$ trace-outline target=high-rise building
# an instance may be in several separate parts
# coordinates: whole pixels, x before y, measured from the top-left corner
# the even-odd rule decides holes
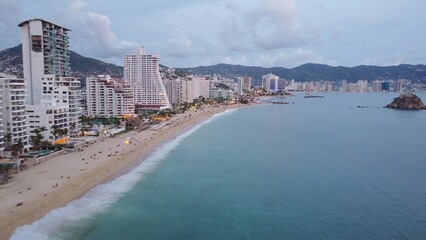
[[[270,74],[264,75],[262,77],[262,87],[267,91],[272,92],[276,92],[280,90],[284,90],[285,86],[282,86],[285,84],[281,84],[282,89],[280,89],[279,78],[279,77],[273,74],[269,73]],[[284,81],[285,83],[285,80]]]
[[[383,83],[382,81],[381,86],[382,91],[389,91],[390,89],[390,82],[388,81],[384,82]]]
[[[169,98],[170,103],[175,104],[180,104],[186,102],[191,104],[196,97],[195,92],[195,87],[200,87],[195,85],[195,81],[194,80],[186,79],[165,79],[164,83],[166,89],[167,95]],[[197,92],[199,92],[198,89]]]
[[[44,75],[53,75],[57,77],[71,77],[69,42],[68,32],[71,30],[41,19],[31,19],[23,22],[18,25],[22,30],[22,44],[23,60],[24,78],[28,84],[29,96],[27,99],[27,103],[33,105],[40,104],[42,99],[42,86],[41,82]]]
[[[402,92],[404,89],[404,84],[405,80],[401,79],[399,79],[395,84],[395,91],[398,92]]]
[[[35,118],[39,117],[45,119],[42,124],[48,124],[45,126],[39,126],[41,121],[29,121],[30,128],[42,127],[51,128],[59,127],[63,130],[67,130],[68,135],[72,137],[79,135],[81,132],[81,123],[79,118],[82,114],[81,101],[81,87],[80,82],[77,78],[71,77],[70,59],[68,29],[53,23],[40,19],[31,19],[25,21],[18,25],[22,30],[22,47],[24,74],[24,78],[28,88],[28,93],[27,102],[30,116]],[[55,111],[59,114],[62,119],[59,126],[52,121],[48,120]],[[36,114],[46,114],[42,116]],[[48,135],[49,139],[53,137]]]
[[[194,93],[194,89],[193,81],[185,79],[177,79],[176,82],[177,102],[178,104],[186,102],[188,103],[192,103],[194,98],[195,98]]]
[[[24,149],[29,148],[28,137],[29,132],[27,122],[26,104],[25,101],[27,95],[26,90],[24,79],[18,78],[11,76],[0,74],[0,87],[2,99],[3,119],[4,132],[4,136],[8,136],[9,139],[4,139],[4,141],[9,148],[20,141],[23,145]]]
[[[238,77],[237,81],[238,85],[237,88],[237,92],[240,96],[241,95],[246,92],[249,92],[251,89],[252,84],[252,80],[251,77],[243,76],[245,77]]]
[[[122,115],[134,115],[135,106],[133,102],[133,92],[129,84],[118,79],[111,78],[109,75],[99,75],[96,77],[86,77],[86,89],[87,115],[107,117]]]
[[[376,80],[372,82],[372,91],[375,92],[380,92],[382,90],[381,85],[382,87],[382,82],[380,80]]]
[[[124,60],[124,79],[127,80],[133,89],[134,102],[137,110],[140,109],[146,110],[147,109],[166,109],[171,107],[159,71],[159,57],[155,55],[145,54],[142,47],[138,49],[136,54],[125,55]]]
[[[366,92],[368,89],[368,81],[366,80],[358,80],[357,83],[357,91],[360,92]]]
[[[348,91],[348,84],[347,80],[342,80],[341,83],[342,86],[341,91],[345,92]]]
[[[194,97],[197,98],[201,96],[202,97],[206,98],[210,98],[210,91],[212,88],[212,81],[208,80],[210,79],[205,79],[198,77],[194,77],[196,78],[192,78],[192,79],[194,83]]]

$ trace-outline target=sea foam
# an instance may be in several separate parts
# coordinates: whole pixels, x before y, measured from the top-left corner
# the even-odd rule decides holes
[[[114,203],[127,192],[131,190],[137,182],[142,181],[145,175],[151,171],[174,149],[186,138],[203,126],[212,122],[226,115],[233,113],[237,109],[230,109],[220,113],[216,114],[210,118],[203,122],[198,124],[174,139],[157,148],[148,158],[132,171],[109,182],[93,188],[81,198],[70,202],[64,207],[52,210],[45,216],[39,220],[29,225],[25,225],[17,228],[11,238],[13,240],[25,240],[29,239],[38,240],[56,239],[67,238],[61,229],[69,228],[74,226],[78,226],[81,222],[95,217],[96,215],[105,211]]]

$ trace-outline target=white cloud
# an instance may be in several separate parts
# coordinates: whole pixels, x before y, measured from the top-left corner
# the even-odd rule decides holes
[[[229,22],[226,27],[223,28],[221,37],[224,44],[226,48],[226,50],[230,51],[243,52],[248,52],[250,49],[246,39],[247,35],[245,28],[241,24],[236,18],[231,18]]]
[[[85,10],[88,5],[85,1],[74,1],[69,5],[68,9],[58,9],[57,13],[62,15],[61,19],[65,20],[64,26],[71,29],[71,33],[72,41],[71,48],[79,52],[91,55],[93,57],[105,59],[118,58],[122,59],[124,54],[134,52],[138,45],[135,41],[119,40],[113,31],[111,21],[109,16]]]
[[[178,57],[178,58],[190,56],[192,53],[192,41],[191,41],[183,30],[175,27],[174,31],[173,38],[168,40],[167,53],[169,56],[174,57]]]
[[[297,6],[293,0],[282,0],[278,1],[270,0],[263,0],[258,3],[258,6],[247,13],[247,26],[251,31],[252,36],[256,45],[257,46],[264,49],[277,49],[298,46],[296,45],[304,44],[300,32],[300,25],[298,19],[298,15]]]
[[[20,31],[16,31],[18,30],[17,24],[18,26],[20,20],[18,16],[21,12],[21,8],[16,4],[12,2],[0,2],[0,45],[7,47],[11,47],[15,46],[21,42],[16,42],[16,38],[21,39],[17,36],[20,36]],[[4,50],[1,47],[0,50]]]
[[[244,6],[240,3],[227,3],[225,11],[229,11],[228,18],[223,25],[222,36],[222,40],[228,51],[247,52],[254,51],[259,48],[265,50],[280,49],[298,46],[305,43],[298,18],[298,9],[294,0],[260,0],[250,4],[245,4]]]
[[[238,65],[248,65],[249,63],[249,62],[246,56],[240,56],[235,58],[230,56],[226,56],[225,58],[224,56],[223,63]]]

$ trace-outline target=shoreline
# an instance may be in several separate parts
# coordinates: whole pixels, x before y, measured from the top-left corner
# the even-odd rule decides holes
[[[134,131],[111,138],[98,139],[82,152],[76,151],[56,156],[48,160],[16,174],[11,182],[0,186],[0,219],[8,219],[0,222],[0,239],[8,239],[18,227],[30,224],[40,219],[54,209],[62,207],[74,200],[82,197],[94,187],[111,181],[130,172],[142,163],[159,147],[200,123],[205,121],[214,115],[232,109],[248,105],[214,106],[205,106],[203,110],[192,111],[176,115],[170,119],[159,129],[148,129],[140,132]],[[129,145],[123,142],[129,138]],[[22,203],[21,207],[16,205]]]

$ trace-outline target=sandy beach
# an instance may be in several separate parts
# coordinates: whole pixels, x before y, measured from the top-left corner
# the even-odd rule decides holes
[[[8,239],[17,227],[31,223],[41,218],[53,209],[65,206],[69,202],[80,197],[97,185],[111,180],[129,171],[137,165],[160,145],[176,137],[184,131],[218,113],[237,106],[219,107],[208,106],[200,111],[188,111],[183,114],[178,114],[167,121],[149,129],[140,132],[136,131],[118,135],[113,138],[99,138],[81,151],[75,151],[60,155],[40,163],[14,175],[12,180],[8,183],[0,186],[0,239]]]

